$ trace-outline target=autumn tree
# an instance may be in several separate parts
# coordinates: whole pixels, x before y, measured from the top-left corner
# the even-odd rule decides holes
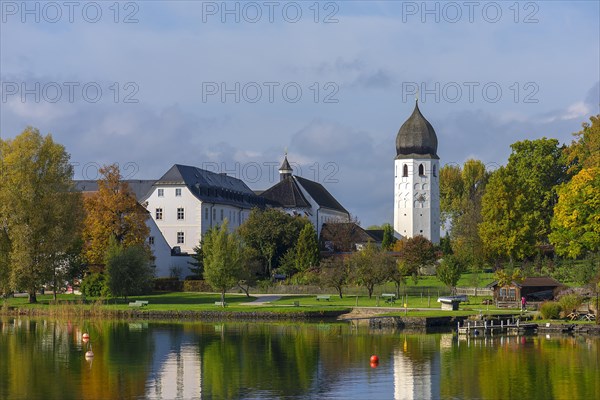
[[[420,268],[433,264],[436,260],[434,247],[431,241],[420,235],[407,239],[403,243],[403,244],[399,249],[399,261],[398,266],[404,276],[412,276],[416,279],[419,274]]]
[[[270,208],[265,210],[253,209],[247,220],[238,228],[238,232],[242,239],[245,245],[255,249],[262,261],[263,265],[263,275],[270,276],[273,269],[279,265],[279,261],[288,250],[294,246],[298,239],[300,232],[308,221],[306,218],[291,216],[279,210]]]
[[[589,118],[592,123],[582,123],[582,131],[572,134],[577,138],[565,149],[570,173],[577,174],[582,168],[600,168],[600,114]]]
[[[508,258],[511,262],[534,255],[539,245],[547,243],[553,209],[557,199],[556,188],[567,179],[566,166],[562,152],[557,140],[543,138],[538,140],[517,142],[511,145],[512,151],[507,165],[496,170],[491,176],[482,200],[482,223],[478,226],[485,252],[492,258]]]
[[[213,288],[221,293],[221,300],[223,307],[225,304],[225,291],[230,288],[236,285],[242,275],[242,271],[244,260],[244,252],[241,239],[236,232],[230,233],[228,230],[228,222],[226,218],[220,227],[213,227],[206,233],[203,243],[204,265],[204,275],[206,280]]]
[[[137,201],[135,195],[126,182],[122,181],[118,165],[114,164],[100,168],[101,178],[98,182],[98,191],[85,199],[84,203],[86,212],[83,236],[85,240],[84,252],[89,264],[98,265],[103,264],[106,251],[111,237],[115,238],[117,242],[125,248],[136,245],[142,247],[150,254],[147,241],[150,231],[145,221],[150,217],[147,212]]]
[[[9,286],[13,289],[27,289],[29,296],[29,303],[37,302],[36,292],[41,285],[52,280],[53,272],[62,261],[65,253],[78,236],[81,223],[80,215],[81,203],[80,194],[75,191],[72,179],[73,170],[69,162],[69,156],[64,147],[54,142],[51,135],[42,136],[37,129],[30,127],[12,140],[0,141],[0,236],[0,246],[9,251],[0,256],[0,274],[7,272],[6,266],[8,261]]]
[[[489,177],[489,173],[482,161],[470,159],[466,161],[462,167],[454,165],[445,165],[440,172],[440,187],[441,211],[446,225],[450,230],[452,252],[465,264],[471,265],[476,270],[483,261],[482,244],[478,227],[482,220],[481,213],[481,202]]]
[[[554,209],[554,217],[552,221],[553,230],[550,236],[550,241],[554,244],[556,252],[560,255],[575,258],[591,253],[597,253],[600,249],[600,168],[584,168],[568,183],[558,189],[559,200]]]

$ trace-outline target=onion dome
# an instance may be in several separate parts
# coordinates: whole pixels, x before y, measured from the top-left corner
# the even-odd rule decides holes
[[[398,132],[396,139],[396,145],[397,155],[396,159],[424,158],[439,159],[437,152],[438,143],[436,134],[434,129],[421,113],[416,101],[414,110],[412,114],[404,123]]]

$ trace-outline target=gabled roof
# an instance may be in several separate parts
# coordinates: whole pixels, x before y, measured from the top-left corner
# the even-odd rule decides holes
[[[135,195],[138,201],[146,196],[151,189],[153,184],[155,183],[155,180],[124,180]],[[76,189],[82,192],[94,192],[98,191],[98,184],[97,180],[76,180],[74,181]]]
[[[384,230],[382,229],[366,229],[365,232],[371,236],[375,242],[380,243],[383,241],[384,234]]]
[[[319,206],[342,212],[348,214],[348,212],[321,184],[298,176],[292,176],[298,183]]]
[[[550,277],[526,277],[522,282],[518,283],[513,281],[512,284],[518,287],[559,287],[564,285],[554,279]],[[495,281],[487,285],[489,288],[494,287],[498,285],[498,281]]]
[[[152,186],[175,185],[185,185],[195,197],[204,202],[226,204],[249,207],[264,205],[264,199],[258,196],[241,180],[224,174],[219,174],[191,166],[175,164],[158,180]]]
[[[262,192],[260,196],[264,198],[274,205],[276,206],[288,208],[310,208],[310,203],[307,201],[293,176],[289,176],[287,177],[270,188]]]

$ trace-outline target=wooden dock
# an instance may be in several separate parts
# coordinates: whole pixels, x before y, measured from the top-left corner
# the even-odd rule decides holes
[[[457,333],[460,335],[475,336],[483,335],[506,334],[533,333],[538,328],[538,324],[534,323],[521,322],[518,318],[513,320],[499,321],[490,320],[478,321],[464,321],[461,326],[460,321],[457,326]]]

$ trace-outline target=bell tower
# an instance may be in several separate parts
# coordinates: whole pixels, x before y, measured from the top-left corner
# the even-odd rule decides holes
[[[438,141],[435,131],[432,126],[420,112],[417,99],[413,112],[400,128],[396,138],[396,156],[394,166],[394,228],[396,236],[409,238],[421,235],[436,244],[440,242],[440,210],[439,187],[439,158],[437,154]]]

